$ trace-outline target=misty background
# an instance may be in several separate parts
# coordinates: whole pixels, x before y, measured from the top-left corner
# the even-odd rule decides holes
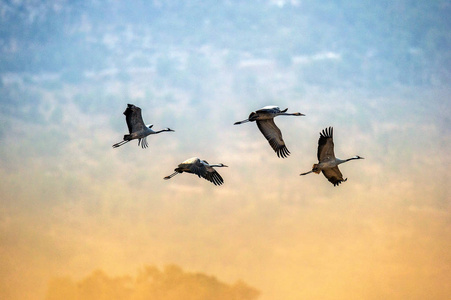
[[[447,279],[451,277],[451,207],[447,176],[450,144],[451,48],[451,1],[352,1],[267,0],[253,1],[61,1],[16,0],[0,2],[0,299],[50,299],[59,294],[77,299],[73,285],[103,273],[106,279],[133,276],[148,265],[158,268],[174,264],[180,274],[198,272],[213,280],[200,281],[233,287],[239,281],[252,292],[248,299],[445,299],[451,292]],[[319,131],[333,125],[336,156],[343,158],[360,155],[366,159],[339,166],[348,181],[335,188],[321,175],[298,176],[315,164]],[[303,117],[280,117],[275,120],[292,155],[279,160],[254,124],[232,125],[265,105],[274,105],[307,115]],[[153,129],[171,128],[176,131],[148,137],[149,149],[138,148],[135,141],[114,150],[110,147],[128,133],[123,112],[129,102],[142,108],[144,122],[154,124]],[[181,162],[194,156],[230,167],[218,169],[225,182],[220,188],[187,173],[166,181],[162,180]]]

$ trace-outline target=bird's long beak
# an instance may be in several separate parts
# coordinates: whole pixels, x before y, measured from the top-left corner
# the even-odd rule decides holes
[[[223,165],[223,167],[229,167],[227,165]]]

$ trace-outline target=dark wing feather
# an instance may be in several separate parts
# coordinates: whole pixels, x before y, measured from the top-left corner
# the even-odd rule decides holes
[[[141,130],[145,127],[145,124],[142,118],[141,109],[138,107],[132,104],[128,104],[128,108],[124,111],[124,115],[126,116],[126,121],[129,131],[130,134]]]
[[[207,171],[204,177],[207,180],[211,182],[215,185],[220,185],[224,183],[223,179],[219,173],[212,167],[207,166],[206,169]]]
[[[328,180],[330,182],[335,186],[339,185],[341,183],[346,181],[348,179],[343,179],[343,176],[337,166],[334,167],[329,169],[322,170],[322,172],[324,175]]]
[[[189,170],[200,177],[205,177],[207,172],[206,166],[198,159],[195,162],[190,165]]]
[[[320,137],[318,141],[318,148],[317,157],[319,162],[334,158],[335,158],[334,152],[333,133],[333,128],[329,127],[320,132]]]
[[[273,107],[269,108],[264,108],[257,110],[256,109],[256,113],[260,115],[263,114],[263,115],[267,114],[274,115],[281,112],[280,107]],[[282,112],[284,112],[288,109],[286,109]]]
[[[256,122],[259,129],[268,141],[270,145],[277,154],[277,156],[283,158],[287,157],[290,153],[285,144],[283,140],[281,131],[275,124],[273,119],[267,119],[263,120],[257,120]]]

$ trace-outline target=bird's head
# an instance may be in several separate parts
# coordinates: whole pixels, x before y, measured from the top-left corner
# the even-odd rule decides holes
[[[293,115],[298,116],[304,116],[306,115],[299,112],[295,112],[297,113],[293,113]]]
[[[365,159],[362,157],[357,155],[352,158],[356,159]]]
[[[227,167],[229,166],[222,164],[224,163],[220,163],[219,165],[218,163],[218,167]]]
[[[175,131],[169,128],[166,128],[165,131],[168,131],[173,132]]]

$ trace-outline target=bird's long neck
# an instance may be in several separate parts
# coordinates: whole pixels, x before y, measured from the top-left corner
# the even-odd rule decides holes
[[[161,130],[152,132],[154,133],[152,134],[156,134],[167,131],[173,131],[169,129],[163,129]]]
[[[337,158],[336,160],[338,165],[339,164],[344,163],[349,161],[357,159],[361,159],[361,157],[357,156],[356,156],[343,160]]]
[[[299,113],[289,113],[284,112],[276,114],[278,115],[293,116],[303,116],[303,114]]]
[[[207,164],[211,167],[224,167],[224,165],[222,164]]]

